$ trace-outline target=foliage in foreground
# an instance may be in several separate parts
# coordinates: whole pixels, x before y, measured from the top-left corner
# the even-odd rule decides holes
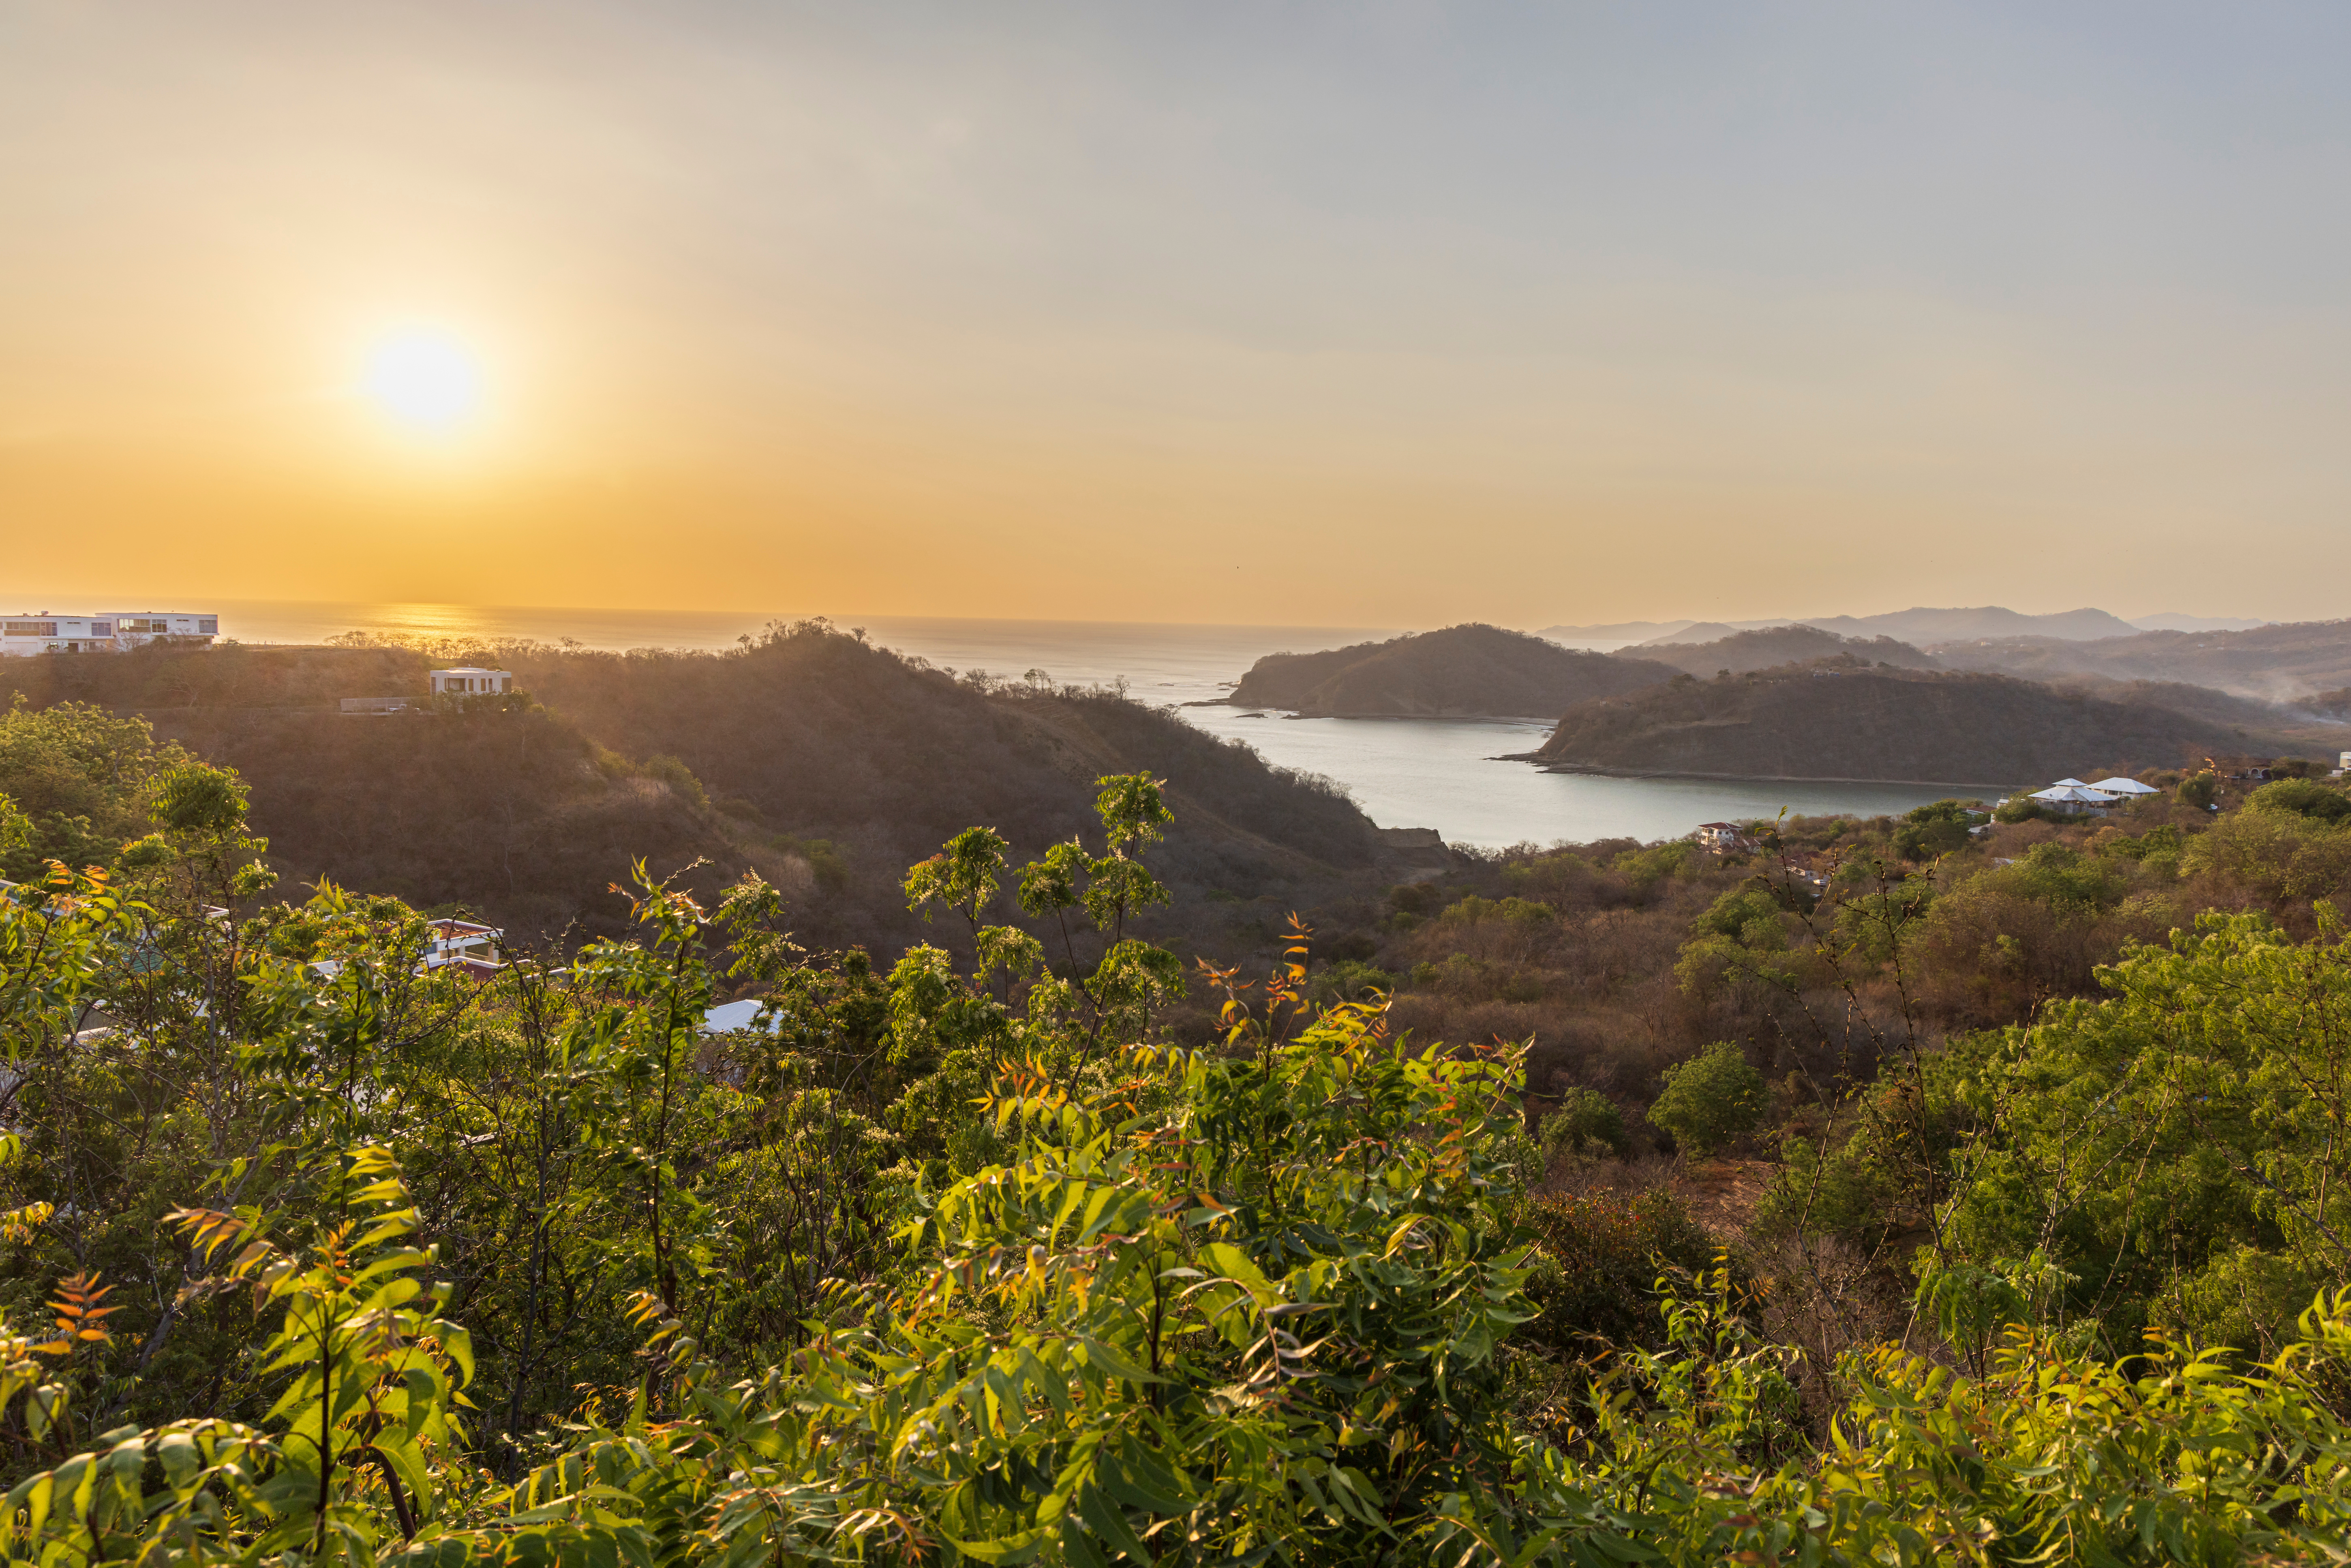
[[[417,969],[413,916],[336,893],[243,926],[201,902],[246,874],[236,795],[197,777],[159,807],[156,840],[126,883],[63,872],[0,901],[0,1017],[20,1084],[5,1239],[26,1257],[78,1236],[120,1247],[139,1210],[89,1231],[87,1168],[155,1172],[125,1151],[129,1126],[187,1176],[181,1207],[150,1217],[177,1264],[119,1307],[85,1267],[54,1283],[53,1329],[5,1333],[0,1394],[18,1479],[0,1511],[0,1556],[33,1563],[893,1563],[2236,1562],[2346,1556],[2351,1293],[2324,1297],[2265,1361],[2154,1339],[2128,1359],[2022,1299],[2006,1273],[1945,1269],[1924,1297],[1964,1366],[1883,1347],[1845,1358],[1824,1426],[1800,1408],[1795,1353],[1757,1336],[1730,1269],[1665,1282],[1662,1329],[1570,1364],[1587,1313],[1555,1277],[1567,1231],[1621,1264],[1622,1242],[1573,1207],[1524,1197],[1519,1055],[1425,1049],[1393,1037],[1375,1004],[1303,1009],[1294,966],[1254,1006],[1232,976],[1223,1044],[1190,1052],[1153,1039],[1169,961],[1123,933],[1155,886],[1138,858],[1165,813],[1147,779],[1104,780],[1104,852],[1051,852],[1019,877],[1023,905],[1096,933],[1092,967],[985,920],[1005,873],[1002,841],[976,829],[908,879],[910,899],[964,915],[975,968],[920,947],[890,971],[810,963],[771,928],[769,895],[747,886],[713,920],[658,883],[644,889],[643,941],[594,945],[561,975],[526,968],[496,998]],[[2278,1056],[2333,973],[2243,934],[2150,969],[2113,1002],[2058,1018],[2090,1062],[2123,1063],[2151,1019],[2177,1017],[2164,1060],[2199,1061],[2197,1117],[2236,1116],[2210,1043],[2242,1040],[2283,1074],[2331,1055]],[[761,1028],[732,1040],[699,1036],[714,931],[767,989]],[[152,1369],[190,1334],[218,1367],[213,1383]],[[588,1378],[556,1398],[541,1326]],[[2283,1090],[2255,1071],[2242,1125],[2258,1127]],[[1656,1218],[1639,1244],[1687,1256],[1692,1239]],[[119,1421],[164,1391],[183,1404],[150,1423]]]

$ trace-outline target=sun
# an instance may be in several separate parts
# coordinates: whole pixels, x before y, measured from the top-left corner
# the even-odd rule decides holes
[[[412,429],[436,434],[454,432],[473,421],[483,403],[484,380],[479,359],[463,340],[437,327],[403,327],[381,338],[370,352],[361,386],[385,413]]]

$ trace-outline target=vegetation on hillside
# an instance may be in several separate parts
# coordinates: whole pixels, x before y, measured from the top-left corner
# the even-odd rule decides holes
[[[706,860],[685,882],[707,898],[748,869],[787,893],[802,936],[835,945],[904,943],[918,930],[894,896],[897,869],[974,820],[1029,848],[1064,839],[1086,813],[1092,779],[1110,771],[1151,770],[1185,813],[1165,861],[1176,902],[1155,918],[1162,933],[1232,956],[1270,953],[1284,912],[1374,872],[1380,852],[1373,826],[1342,793],[1117,694],[934,670],[817,622],[780,625],[728,653],[608,653],[538,645],[285,649],[149,647],[126,655],[18,660],[4,674],[40,711],[75,703],[129,725],[141,715],[165,744],[240,771],[270,841],[269,862],[292,883],[329,880],[393,894],[423,908],[466,904],[523,936],[613,935],[626,927],[628,902],[610,887],[632,855],[670,872]],[[434,660],[491,662],[514,670],[528,699],[378,716],[341,716],[338,696],[417,695]],[[53,833],[51,791],[0,756],[0,789],[21,789]],[[128,832],[108,830],[68,862],[99,862]]]
[[[1846,637],[1813,627],[1800,624],[1740,632],[1701,643],[1678,641],[1619,651],[1614,657],[1663,664],[1688,674],[1709,678],[1726,670],[1733,674],[1818,660],[1855,661],[1864,665],[1884,664],[1895,668],[1933,669],[1941,667],[1934,658],[1892,637]]]
[[[1820,662],[1703,680],[1689,676],[1625,697],[1583,704],[1566,713],[1533,759],[1559,768],[1748,778],[1880,779],[2039,786],[2089,756],[2116,759],[2127,770],[2194,765],[2205,757],[2257,751],[2265,757],[2297,744],[2294,735],[2243,729],[2149,702],[2116,700],[2000,676],[1909,671]]]

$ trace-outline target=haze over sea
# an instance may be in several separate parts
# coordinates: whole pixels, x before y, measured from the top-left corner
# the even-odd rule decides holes
[[[1618,779],[1552,774],[1500,757],[1540,746],[1547,727],[1520,723],[1424,720],[1291,719],[1277,712],[1183,706],[1182,717],[1217,736],[1242,738],[1270,762],[1336,779],[1381,827],[1435,827],[1448,842],[1485,847],[1623,837],[1650,840],[1681,837],[1704,821],[1793,813],[1871,815],[1900,811],[1959,790],[1924,786]],[[835,616],[835,625],[863,629],[871,641],[958,672],[977,671],[1017,678],[1040,669],[1058,683],[1108,685],[1123,679],[1130,695],[1153,704],[1195,704],[1217,698],[1261,655],[1279,651],[1306,652],[1397,635],[1399,629],[908,618]],[[355,630],[411,635],[572,641],[589,648],[727,648],[778,617],[752,612],[672,612],[314,601],[219,601],[223,636],[248,643],[311,643]]]

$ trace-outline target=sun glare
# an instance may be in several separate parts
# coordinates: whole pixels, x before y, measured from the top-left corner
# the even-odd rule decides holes
[[[401,329],[380,340],[369,356],[363,385],[368,395],[392,418],[414,429],[436,433],[451,432],[468,423],[480,410],[484,381],[478,359],[463,340],[436,328],[413,327]]]

